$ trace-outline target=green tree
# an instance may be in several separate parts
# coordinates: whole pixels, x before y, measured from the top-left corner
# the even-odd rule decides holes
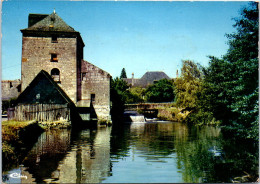
[[[150,102],[171,102],[173,101],[175,96],[174,92],[174,88],[172,80],[162,79],[156,83],[148,87],[146,91],[145,92],[145,96],[147,101]]]
[[[121,72],[120,79],[127,78],[126,72],[124,67]]]
[[[137,87],[133,87],[131,88],[130,88],[127,94],[127,98],[126,103],[140,103],[144,102],[145,90],[146,90],[145,88]]]
[[[121,79],[120,80],[117,76],[115,79],[112,79],[111,84],[111,97],[112,107],[111,111],[112,119],[117,119],[117,120],[122,118],[123,116],[124,111],[124,107],[127,96],[126,97],[127,89],[129,88],[126,82]]]
[[[222,121],[223,128],[237,137],[258,140],[258,106],[259,108],[258,99],[258,91],[259,87],[258,78],[258,22],[259,18],[258,9],[258,3],[251,3],[249,7],[245,8],[241,11],[241,17],[236,19],[235,27],[237,31],[235,33],[229,34],[227,36],[229,40],[229,49],[226,55],[221,59],[210,57],[210,63],[209,67],[206,71],[205,78],[205,85],[207,88],[204,92],[204,98],[206,94],[209,110],[211,110],[216,118]]]
[[[202,79],[202,73],[198,65],[191,61],[187,60],[182,62],[181,76],[175,80],[174,85],[175,83],[176,103],[178,106],[188,110],[192,110],[196,107],[197,97],[197,93],[199,92]]]

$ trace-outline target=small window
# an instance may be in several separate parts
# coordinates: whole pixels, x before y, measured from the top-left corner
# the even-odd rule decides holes
[[[17,87],[17,91],[20,92],[21,92],[21,85],[20,83]]]
[[[59,69],[55,68],[51,70],[51,76],[55,82],[61,83],[60,82],[60,73]]]
[[[92,103],[95,102],[95,94],[91,94],[91,101]]]
[[[85,81],[86,79],[86,73],[82,73],[82,81]]]
[[[10,88],[14,87],[13,86],[11,81],[10,84]]]
[[[52,43],[57,43],[58,41],[57,40],[57,36],[52,36]]]
[[[58,62],[57,54],[51,54],[51,62]]]

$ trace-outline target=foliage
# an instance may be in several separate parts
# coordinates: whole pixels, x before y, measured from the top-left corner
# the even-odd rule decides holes
[[[127,78],[126,72],[124,67],[121,72],[120,79]]]
[[[124,105],[126,101],[127,95],[126,97],[127,89],[129,88],[126,82],[121,79],[120,80],[117,76],[115,79],[112,79],[111,84],[111,97],[112,107],[111,112],[112,118],[121,118],[123,115],[124,109]]]
[[[5,170],[12,167],[16,164],[17,164],[19,156],[17,155],[21,154],[21,150],[20,150],[23,144],[23,142],[21,138],[22,137],[20,132],[24,130],[27,126],[31,124],[31,121],[3,121],[2,124],[2,131],[1,129],[2,135],[2,152],[3,170]],[[30,139],[32,139],[31,136],[35,136],[32,134],[30,135]]]
[[[198,65],[191,61],[187,60],[183,61],[182,65],[181,74],[180,78],[177,78],[174,83],[175,84],[176,102],[179,107],[181,107],[185,109],[193,109],[196,107],[197,97],[197,93],[199,92],[202,79],[202,73]]]
[[[242,10],[240,18],[235,19],[236,23],[234,26],[237,30],[237,33],[228,34],[227,36],[229,40],[229,49],[226,55],[221,59],[210,57],[209,67],[205,72],[205,89],[202,94],[201,99],[204,99],[204,104],[208,102],[207,109],[213,113],[213,116],[222,121],[223,128],[237,137],[258,140],[258,94],[258,35],[258,10],[257,3],[252,3],[251,6]]]
[[[175,96],[174,91],[173,82],[170,80],[165,79],[161,79],[156,83],[148,87],[145,92],[145,97],[148,102],[169,102],[173,101]]]
[[[138,87],[132,87],[132,89],[131,87],[127,93],[126,91],[127,97],[126,102],[127,104],[136,103],[140,103],[144,102],[145,90],[144,88]]]

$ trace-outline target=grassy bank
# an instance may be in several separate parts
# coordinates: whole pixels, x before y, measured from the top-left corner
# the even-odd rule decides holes
[[[40,127],[36,121],[26,121],[22,122],[18,121],[3,121],[2,124],[2,155],[3,171],[11,168],[17,165],[21,159],[23,153],[29,150],[37,140],[38,137],[43,131],[44,130]]]
[[[187,111],[183,113],[180,108],[174,107],[169,107],[167,108],[159,108],[158,111],[158,118],[162,120],[175,121],[176,121],[180,122],[184,120],[189,113],[188,111]]]
[[[177,106],[173,103],[168,107],[164,107],[158,108],[158,113],[157,117],[162,120],[174,121],[181,122],[190,123],[192,124],[201,126],[202,125],[220,125],[220,121],[218,121],[209,113],[201,111],[187,110],[182,108],[176,107]]]

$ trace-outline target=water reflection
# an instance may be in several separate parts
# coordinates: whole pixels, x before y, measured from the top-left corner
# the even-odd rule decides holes
[[[42,134],[37,142],[24,160],[22,166],[9,172],[9,174],[15,172],[27,177],[14,180],[10,177],[5,178],[5,182],[32,183],[99,183],[103,182],[108,183],[116,183],[147,182],[173,183],[190,182],[194,183],[205,182],[213,183],[220,182],[231,182],[234,177],[243,175],[243,171],[253,173],[257,173],[258,167],[258,152],[247,145],[243,144],[239,145],[229,140],[224,140],[218,127],[190,127],[181,123],[171,122],[152,122],[143,124],[125,124],[125,126],[100,128],[93,130],[89,129],[80,131],[62,130],[50,130]]]
[[[94,133],[89,130],[85,130],[80,133],[80,139],[73,142],[73,146],[71,147],[71,151],[67,154],[65,159],[59,163],[55,180],[54,181],[52,176],[52,180],[45,180],[46,182],[59,183],[100,183],[103,177],[108,177],[110,170],[110,144],[109,146],[111,128],[104,129],[99,129],[95,134],[95,139],[90,135]]]

